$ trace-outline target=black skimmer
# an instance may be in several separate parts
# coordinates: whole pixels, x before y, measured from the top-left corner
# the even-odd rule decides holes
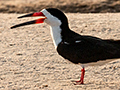
[[[32,24],[36,24],[45,22],[50,25],[51,34],[56,51],[57,49],[58,54],[62,56],[64,58],[72,62],[72,63],[79,64],[79,62],[82,66],[81,72],[81,77],[79,81],[76,81],[76,84],[81,84],[85,83],[83,82],[85,71],[85,70],[84,66],[93,62],[104,61],[106,61],[106,59],[111,59],[120,58],[120,40],[104,40],[96,37],[90,36],[88,36],[80,35],[69,29],[68,22],[67,18],[64,13],[57,9],[53,8],[49,8],[47,9],[43,9],[42,11],[33,13],[18,17],[19,18],[34,16],[43,16],[42,18],[35,20],[31,21],[16,25],[11,27],[11,29],[21,26]],[[111,61],[113,60],[108,60]]]

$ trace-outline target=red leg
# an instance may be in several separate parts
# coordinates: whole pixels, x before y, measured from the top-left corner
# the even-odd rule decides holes
[[[75,85],[77,85],[84,84],[83,80],[84,80],[85,71],[84,66],[81,70],[81,77],[79,81],[78,82],[77,80]]]

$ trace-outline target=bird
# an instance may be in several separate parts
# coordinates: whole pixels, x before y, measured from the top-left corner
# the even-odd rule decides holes
[[[102,39],[97,37],[85,35],[81,35],[75,32],[69,28],[68,20],[66,15],[60,10],[56,8],[46,8],[48,9],[43,9],[39,12],[30,13],[22,16],[20,16],[17,18],[32,17],[41,16],[41,18],[31,21],[26,22],[12,26],[11,29],[16,28],[22,26],[33,24],[46,23],[50,26],[51,34],[51,35],[55,48],[59,55],[60,55],[65,59],[75,64],[80,64],[82,68],[81,70],[81,74],[80,79],[81,80],[75,81],[75,85],[85,84],[84,83],[85,67],[90,65],[92,63],[96,64],[94,65],[99,65],[99,61],[104,63],[108,61],[107,60],[111,61],[115,59],[120,58],[120,40],[108,39]],[[74,24],[73,22],[72,24]]]

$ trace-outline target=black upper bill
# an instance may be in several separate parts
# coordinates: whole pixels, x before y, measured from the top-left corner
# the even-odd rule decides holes
[[[31,13],[26,15],[24,15],[17,18],[29,17],[33,15],[35,13]]]

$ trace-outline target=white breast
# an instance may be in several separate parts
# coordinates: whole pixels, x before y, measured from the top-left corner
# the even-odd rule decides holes
[[[62,40],[61,35],[61,31],[60,27],[59,27],[53,26],[55,27],[50,27],[51,33],[51,34],[55,48],[56,49],[58,45]]]

